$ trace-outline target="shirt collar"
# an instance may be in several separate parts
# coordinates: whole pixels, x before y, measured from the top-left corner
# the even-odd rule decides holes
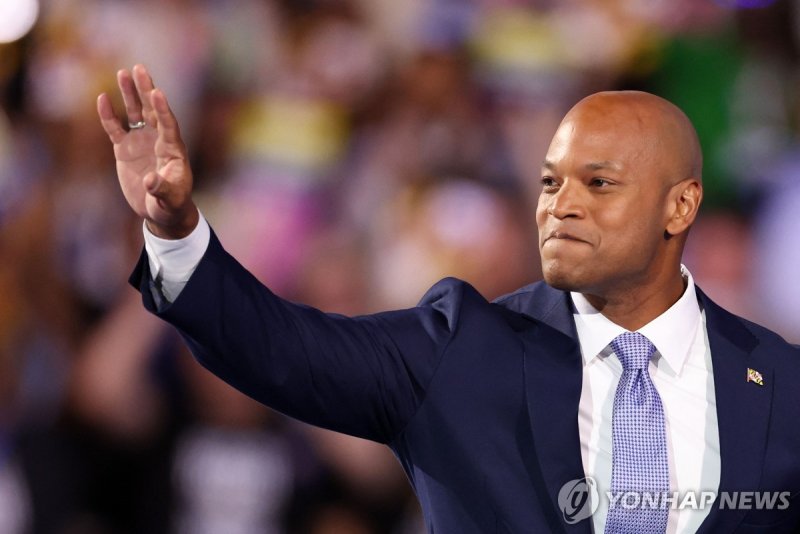
[[[687,282],[685,291],[677,302],[659,316],[638,330],[652,342],[661,356],[675,374],[679,374],[688,355],[695,337],[697,327],[700,323],[701,313],[697,299],[696,290],[692,275],[685,266],[681,265],[681,274]],[[611,321],[591,305],[581,293],[570,292],[574,308],[574,317],[585,366],[607,348],[613,339],[627,330]]]

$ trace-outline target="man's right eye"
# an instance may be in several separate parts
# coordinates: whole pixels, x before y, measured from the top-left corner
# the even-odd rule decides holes
[[[546,188],[554,187],[558,185],[556,181],[552,177],[546,176],[541,179],[542,186]]]

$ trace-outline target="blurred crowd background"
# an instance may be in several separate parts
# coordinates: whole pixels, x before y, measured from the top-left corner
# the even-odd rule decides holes
[[[141,61],[168,95],[181,122],[194,167],[200,207],[228,249],[280,295],[330,311],[353,314],[414,305],[430,285],[447,274],[467,279],[490,299],[540,278],[533,208],[539,191],[541,161],[560,118],[581,96],[604,89],[644,89],[666,97],[684,109],[696,125],[705,151],[705,205],[684,259],[701,287],[723,306],[800,342],[800,4],[787,1],[747,0],[2,0],[0,15],[0,93],[0,533],[18,533],[421,533],[417,504],[396,461],[385,447],[298,424],[236,393],[195,364],[172,330],[146,314],[126,280],[142,248],[141,221],[133,217],[118,189],[111,147],[95,116],[96,94],[115,91],[115,71]]]

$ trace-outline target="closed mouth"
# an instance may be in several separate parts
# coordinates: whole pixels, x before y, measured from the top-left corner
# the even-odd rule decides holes
[[[566,240],[587,243],[586,241],[566,232],[554,231],[549,235],[545,241],[547,241],[551,239]]]

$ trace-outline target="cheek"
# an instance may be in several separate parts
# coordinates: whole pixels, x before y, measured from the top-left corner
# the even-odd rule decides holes
[[[546,216],[547,204],[547,200],[542,193],[538,198],[536,210],[536,217],[537,223],[542,224]]]
[[[596,220],[601,239],[599,249],[602,254],[618,257],[623,261],[633,261],[637,258],[651,255],[653,246],[657,243],[660,236],[663,232],[654,217],[655,212],[651,211],[646,213],[639,209],[632,210],[607,210],[599,214]]]
[[[631,212],[623,207],[609,206],[593,212],[594,225],[597,230],[598,241],[597,246],[600,254],[629,254],[634,253],[631,247],[635,246],[640,229],[640,221],[631,216]]]
[[[546,223],[547,215],[547,209],[546,204],[542,197],[539,198],[535,215],[536,222],[540,238],[541,238],[541,234]]]

